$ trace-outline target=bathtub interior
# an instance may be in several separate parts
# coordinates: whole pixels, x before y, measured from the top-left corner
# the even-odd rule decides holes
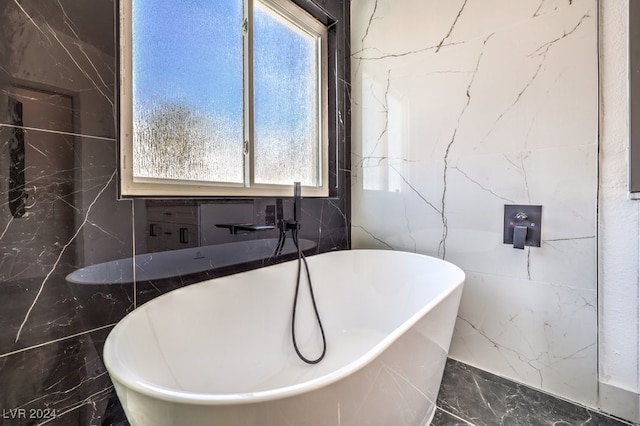
[[[316,298],[327,336],[328,346],[326,360],[315,366],[308,366],[297,358],[291,346],[290,321],[297,267],[295,261],[208,281],[177,290],[153,300],[130,314],[117,325],[105,349],[110,373],[121,382],[128,381],[144,393],[158,393],[160,397],[219,402],[240,400],[264,392],[292,392],[316,382],[335,380],[346,371],[373,358],[427,311],[463,282],[464,274],[454,266],[436,259],[408,253],[368,250],[354,250],[313,256],[308,259]],[[312,356],[320,351],[319,334],[312,312],[304,280],[300,296],[297,330],[302,350]]]

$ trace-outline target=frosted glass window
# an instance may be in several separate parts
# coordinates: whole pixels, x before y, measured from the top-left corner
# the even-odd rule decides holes
[[[121,43],[120,130],[120,193],[126,196],[283,196],[291,195],[293,182],[302,182],[304,196],[328,196],[328,149],[327,27],[289,0],[120,0]]]
[[[319,121],[319,95],[318,36],[308,33],[267,6],[257,2],[254,8],[254,71],[255,181],[259,183],[284,184],[299,181],[304,185],[317,186],[319,177],[319,155],[320,143],[318,127]]]
[[[241,29],[243,21],[243,0],[133,0],[133,178],[156,178],[194,181],[243,182],[243,42]]]

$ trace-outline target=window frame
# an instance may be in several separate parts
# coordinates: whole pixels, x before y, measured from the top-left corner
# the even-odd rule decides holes
[[[317,38],[318,51],[318,77],[317,81],[319,133],[318,138],[318,178],[319,186],[302,186],[302,195],[306,197],[328,197],[330,184],[329,167],[330,160],[329,135],[329,28],[292,0],[243,0],[244,18],[244,25],[237,30],[243,32],[243,110],[244,144],[243,149],[244,183],[217,182],[133,177],[133,36],[132,32],[133,20],[132,6],[133,0],[120,0],[119,90],[120,127],[119,136],[119,196],[123,198],[146,197],[167,197],[171,198],[190,197],[243,197],[274,197],[291,195],[293,182],[289,185],[256,183],[254,176],[254,126],[253,33],[253,4],[259,2],[305,32]]]

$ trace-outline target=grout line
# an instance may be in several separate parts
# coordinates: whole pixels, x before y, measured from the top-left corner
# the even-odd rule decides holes
[[[23,352],[42,347],[50,344],[59,342],[86,334],[106,329],[112,327],[116,325],[116,323],[112,323],[104,326],[81,332],[71,335],[38,344],[13,351],[6,353],[0,355],[0,359]]]
[[[136,227],[135,202],[131,201],[131,214],[132,248],[132,259],[134,260],[132,266],[133,288],[133,308],[134,310],[138,308],[137,295],[138,288],[137,290],[136,261],[137,248],[136,235]]]
[[[8,128],[29,130],[31,131],[42,132],[61,135],[77,137],[93,139],[114,142],[115,142],[117,138],[98,136],[78,133],[59,131],[47,129],[39,128],[24,126],[13,125],[4,123],[0,123],[0,127],[4,127]]]
[[[78,402],[76,406],[72,406],[60,412],[56,411],[54,416],[42,422],[37,424],[37,426],[41,426],[49,423],[53,421],[57,420],[66,415],[82,408],[86,405],[93,405],[95,411],[95,405],[97,401],[91,400],[95,397],[104,394],[107,398],[111,393],[115,389],[113,384],[90,395],[82,400]]]
[[[457,419],[461,421],[470,426],[475,426],[475,425],[457,415],[454,414],[444,409],[439,406],[436,406],[436,410],[440,410]]]
[[[601,378],[604,373],[602,365],[602,332],[603,322],[601,318],[603,311],[603,298],[601,274],[603,271],[601,265],[603,252],[600,245],[603,241],[601,234],[602,218],[602,211],[601,200],[602,192],[601,188],[603,175],[602,147],[604,142],[602,135],[603,125],[603,110],[604,97],[603,82],[604,62],[601,57],[603,45],[602,16],[602,5],[600,0],[595,0],[596,30],[595,44],[597,73],[596,78],[596,113],[598,118],[596,122],[596,166],[595,171],[596,175],[595,214],[595,243],[594,247],[595,251],[595,292],[596,296],[595,313],[595,328],[596,351],[595,355],[596,395],[597,404],[601,406]],[[631,137],[630,122],[627,126],[628,133]],[[629,100],[629,112],[632,104]]]
[[[554,288],[561,288],[571,290],[583,290],[592,292],[596,292],[597,288],[588,289],[590,288],[577,287],[573,285],[568,285],[553,283],[548,280],[534,279],[530,280],[526,278],[518,278],[519,280],[528,282],[529,283],[539,283],[548,285]],[[494,273],[473,269],[464,269],[465,273],[487,276],[491,277],[506,278],[513,278],[513,276],[503,275],[505,274]],[[578,238],[572,238],[572,240],[581,239],[579,240],[588,239],[594,239],[594,237],[587,237],[583,238],[582,237]]]

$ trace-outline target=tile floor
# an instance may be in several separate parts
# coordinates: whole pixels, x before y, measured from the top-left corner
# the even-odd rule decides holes
[[[438,408],[431,426],[482,426],[486,425],[523,426],[570,426],[576,425],[592,426],[596,425],[609,426],[624,426],[630,424],[557,398],[459,362],[449,359],[445,371],[437,403]]]

